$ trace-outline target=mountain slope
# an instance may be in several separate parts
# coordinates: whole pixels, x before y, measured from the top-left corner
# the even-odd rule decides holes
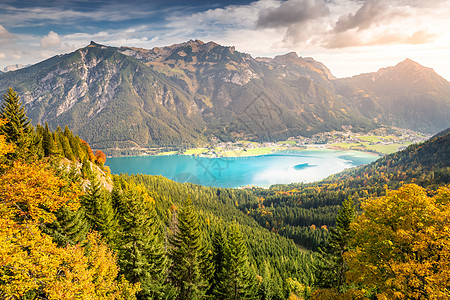
[[[436,132],[447,128],[450,124],[450,83],[430,69],[422,66],[411,60],[407,59],[393,67],[384,68],[374,73],[363,74],[347,78],[337,80],[336,85],[339,92],[347,99],[346,103],[357,109],[364,115],[380,123],[389,124],[399,127],[425,132]]]
[[[199,131],[205,127],[198,110],[188,94],[179,88],[163,75],[153,71],[135,59],[120,53],[115,49],[91,43],[89,46],[66,55],[54,57],[27,69],[4,74],[0,80],[2,88],[7,83],[20,91],[29,115],[34,123],[48,122],[51,127],[69,125],[78,134],[88,141],[94,148],[104,148],[113,147],[126,148],[153,145],[179,144],[183,141],[192,144],[196,143],[200,136]]]
[[[327,68],[311,59],[298,58],[296,54],[290,54],[272,59],[254,59],[250,55],[238,52],[234,47],[225,47],[212,42],[191,41],[184,43],[150,50],[122,47],[121,51],[140,60],[153,69],[164,73],[182,86],[186,92],[192,95],[211,131],[226,140],[230,136],[252,138],[257,140],[280,139],[300,134],[308,135],[318,131],[341,128],[344,124],[362,128],[374,126],[358,113],[354,113],[336,97],[330,83],[332,76]]]
[[[307,136],[320,132],[352,128],[355,132],[372,129],[381,124],[434,132],[448,126],[450,113],[449,84],[432,71],[409,61],[375,74],[367,74],[345,79],[336,79],[324,65],[310,58],[299,57],[294,53],[268,58],[254,58],[231,47],[191,40],[184,43],[150,49],[126,47],[117,48],[100,45],[93,42],[88,46],[69,54],[57,56],[25,69],[0,74],[0,91],[11,86],[18,90],[34,123],[48,122],[51,127],[68,125],[95,148],[113,150],[154,147],[180,147],[204,144],[213,137],[225,141],[240,139],[249,139],[259,141],[280,140],[299,135]],[[423,73],[423,84],[406,84]],[[410,64],[420,71],[413,74]]]

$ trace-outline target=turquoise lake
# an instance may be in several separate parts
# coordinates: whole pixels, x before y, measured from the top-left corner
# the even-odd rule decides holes
[[[300,151],[283,151],[267,155],[248,157],[226,158],[211,158],[181,155],[157,156],[143,156],[108,158],[106,163],[114,174],[126,173],[131,174],[139,173],[153,175],[161,175],[179,182],[190,182],[207,186],[224,187],[233,188],[252,185],[263,187],[268,187],[273,184],[281,183],[285,184],[299,182],[311,182],[321,180],[332,174],[337,173],[345,169],[369,163],[380,157],[377,155],[354,151],[320,150],[302,150]]]

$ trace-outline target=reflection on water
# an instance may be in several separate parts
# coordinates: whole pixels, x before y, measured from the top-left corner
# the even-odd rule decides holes
[[[310,182],[320,180],[332,174],[337,173],[347,168],[369,163],[375,160],[380,156],[354,151],[320,150],[303,150],[299,151],[280,152],[268,155],[249,157],[227,158],[210,158],[180,155],[162,156],[145,156],[114,158],[109,158],[106,163],[114,174],[125,173],[133,174],[140,173],[154,175],[162,175],[170,179],[180,182],[190,182],[207,186],[226,187],[236,187],[252,185],[266,187],[277,183]]]

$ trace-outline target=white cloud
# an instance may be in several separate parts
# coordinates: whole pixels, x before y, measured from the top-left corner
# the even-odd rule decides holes
[[[0,53],[0,59],[4,59],[6,56],[4,53]]]
[[[326,4],[320,0],[289,0],[276,7],[270,7],[260,12],[258,16],[257,25],[258,27],[267,28],[274,28],[288,26],[295,24],[302,24],[311,20],[323,17],[331,13]]]
[[[40,40],[40,47],[42,48],[59,47],[61,44],[61,39],[59,35],[55,32],[54,31],[50,31],[49,33]]]
[[[12,34],[8,32],[4,26],[0,25],[0,39],[8,38],[12,37]]]
[[[388,4],[383,0],[366,0],[363,4],[355,13],[349,13],[340,17],[336,23],[334,30],[337,32],[343,32],[350,29],[357,28],[360,30],[369,28],[372,24],[382,20],[390,17]]]

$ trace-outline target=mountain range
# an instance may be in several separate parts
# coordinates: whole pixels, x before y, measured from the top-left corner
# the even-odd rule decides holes
[[[298,135],[306,136],[325,131],[348,129],[360,131],[369,130],[382,125],[391,125],[434,134],[450,125],[450,83],[430,69],[408,59],[395,66],[382,69],[377,72],[341,79],[335,78],[327,67],[311,58],[300,57],[294,52],[272,58],[254,58],[231,47],[191,40],[184,43],[150,49],[127,47],[110,47],[94,43],[68,54],[56,56],[26,68],[0,74],[0,92],[12,85],[19,93],[34,124],[47,122],[51,128],[68,126],[96,149],[122,149],[171,146],[194,146],[206,143],[215,137],[223,141],[246,139],[258,141],[279,140]]]

